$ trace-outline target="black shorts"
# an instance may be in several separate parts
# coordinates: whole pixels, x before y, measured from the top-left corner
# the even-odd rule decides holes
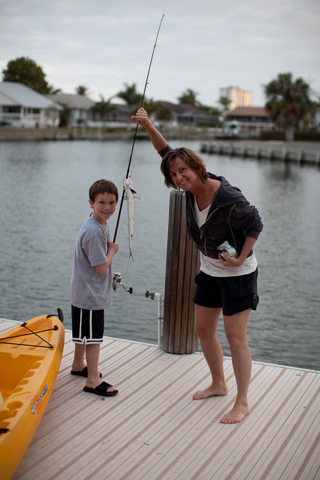
[[[104,326],[104,310],[88,310],[79,308],[72,305],[71,307],[72,321],[72,339],[75,343],[79,343],[94,344],[103,342]]]
[[[258,269],[250,274],[233,277],[214,277],[201,272],[194,278],[197,285],[193,300],[195,304],[206,307],[213,308],[222,308],[223,314],[229,316],[249,309],[256,310],[259,301],[259,297],[257,291],[257,286]]]

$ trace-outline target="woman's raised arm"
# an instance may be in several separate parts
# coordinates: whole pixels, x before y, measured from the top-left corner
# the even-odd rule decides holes
[[[140,107],[135,116],[130,117],[133,119],[140,125],[142,125],[147,131],[151,141],[153,145],[157,152],[159,152],[167,146],[167,143],[165,139],[161,134],[156,128],[148,117],[146,110]]]

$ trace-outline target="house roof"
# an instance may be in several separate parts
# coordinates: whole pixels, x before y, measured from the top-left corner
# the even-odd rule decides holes
[[[89,110],[94,104],[95,106],[95,102],[83,95],[74,94],[56,93],[58,94],[48,95],[48,99],[49,98],[54,101],[65,105],[71,109],[76,109]]]
[[[19,83],[11,82],[0,82],[0,105],[10,105],[21,106],[27,108],[47,109],[54,108],[61,109],[61,107],[45,96],[40,94],[32,89],[23,84]]]
[[[242,107],[237,107],[231,111],[227,112],[227,116],[234,116],[241,117],[239,116],[248,117],[265,117],[269,118],[269,116],[265,108],[261,107],[248,107],[240,106]]]

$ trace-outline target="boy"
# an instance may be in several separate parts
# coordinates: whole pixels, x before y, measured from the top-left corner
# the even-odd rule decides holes
[[[118,198],[118,191],[113,182],[102,179],[95,182],[89,189],[89,203],[93,211],[85,221],[78,235],[75,251],[74,265],[71,278],[70,295],[72,314],[72,333],[75,344],[74,360],[72,366],[71,374],[86,377],[86,384],[83,390],[87,392],[103,396],[114,396],[119,392],[111,385],[100,380],[101,374],[98,369],[100,346],[103,340],[104,326],[104,309],[110,307],[112,303],[112,273],[111,264],[113,257],[119,250],[119,244],[111,242],[107,221],[115,211]]]

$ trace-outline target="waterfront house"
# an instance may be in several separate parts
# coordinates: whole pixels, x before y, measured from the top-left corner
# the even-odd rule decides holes
[[[132,113],[127,105],[117,104],[113,104],[116,108],[105,118],[101,118],[101,116],[98,112],[94,112],[92,109],[96,103],[88,97],[83,95],[76,94],[56,93],[58,94],[48,95],[50,99],[69,109],[71,115],[70,122],[70,126],[74,127],[78,125],[81,125],[89,127],[100,127],[104,126],[111,127],[126,127]]]
[[[70,111],[71,116],[70,121],[71,125],[85,124],[93,119],[93,113],[91,109],[95,104],[95,102],[86,96],[77,94],[58,93],[54,94],[48,95],[48,98],[62,106],[67,107]]]
[[[264,107],[247,107],[241,106],[234,109],[226,114],[226,118],[225,127],[231,130],[236,129],[243,135],[249,135],[255,137],[259,136],[261,130],[272,130],[275,128],[275,124],[271,121],[267,112]]]
[[[38,128],[57,127],[59,124],[60,112],[62,107],[50,99],[21,83],[9,82],[0,82],[0,125],[10,125],[15,127]]]
[[[210,114],[205,110],[195,106],[188,104],[174,104],[170,102],[164,101],[158,101],[155,103],[167,108],[171,111],[172,117],[171,121],[173,125],[177,125],[193,127],[202,126],[212,126],[218,123],[218,117]]]

